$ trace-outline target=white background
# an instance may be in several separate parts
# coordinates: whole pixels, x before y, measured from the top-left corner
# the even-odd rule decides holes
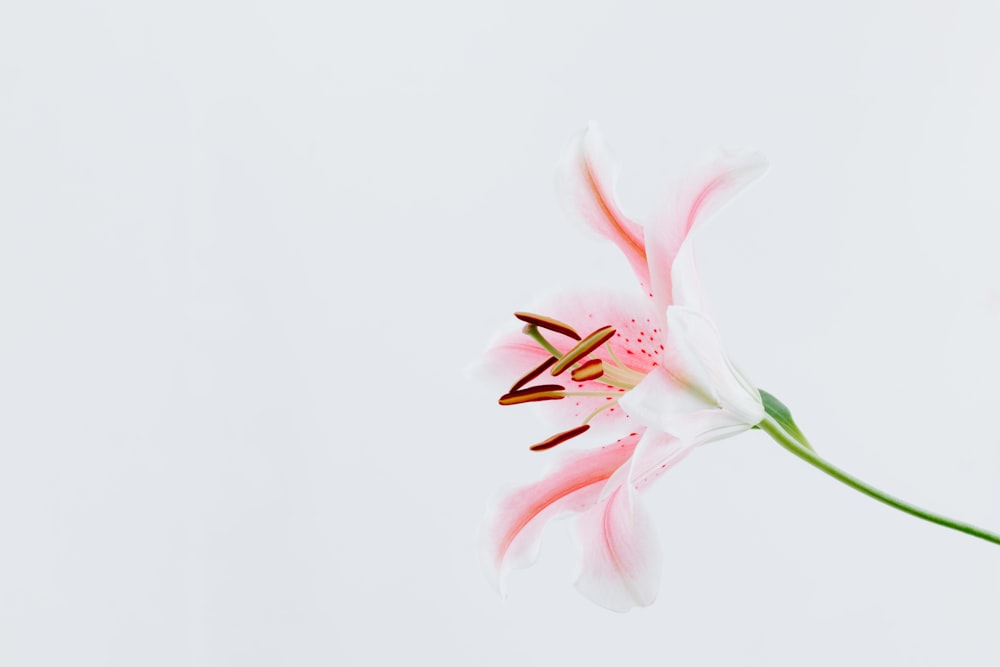
[[[4,3],[0,16],[0,663],[12,665],[686,665],[995,665],[1000,611],[1000,548],[893,512],[819,474],[756,433],[704,447],[646,496],[665,542],[667,577],[657,604],[622,616],[594,606],[571,589],[576,551],[561,523],[550,529],[539,565],[513,575],[507,602],[493,592],[479,568],[475,541],[486,502],[496,490],[536,478],[552,458],[525,449],[549,432],[529,411],[498,408],[492,390],[466,379],[462,370],[540,289],[579,283],[627,285],[631,274],[614,248],[578,231],[556,198],[552,177],[564,142],[590,119],[599,122],[622,165],[621,205],[637,219],[655,211],[669,181],[718,145],[759,147],[772,159],[770,175],[704,229],[698,256],[716,317],[733,355],[754,380],[786,401],[819,451],[846,469],[915,503],[1000,530],[1000,345],[1000,202],[1000,10],[993,2],[798,2],[348,3],[328,2]]]

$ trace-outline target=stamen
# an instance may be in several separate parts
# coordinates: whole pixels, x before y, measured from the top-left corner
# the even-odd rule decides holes
[[[552,448],[589,430],[590,426],[585,424],[563,432],[555,434],[549,438],[530,447],[531,451],[541,451]]]
[[[552,376],[557,376],[579,360],[587,355],[614,336],[616,330],[610,326],[605,326],[595,331],[571,349],[552,367],[551,372]]]
[[[511,392],[516,391],[537,377],[554,364],[558,360],[554,357],[549,357],[548,359],[520,378],[510,389]]]
[[[514,312],[516,318],[527,323],[565,335],[578,341],[581,340],[581,336],[570,326],[560,321],[540,315],[524,312]]]
[[[558,400],[565,397],[563,392],[565,388],[563,386],[554,384],[548,384],[512,391],[507,393],[500,397],[499,402],[500,405],[512,405],[537,401],[554,400]]]
[[[619,358],[610,344],[611,343],[607,343],[606,347],[614,363],[623,369],[626,369],[627,367]]]
[[[571,376],[574,381],[582,382],[599,378],[604,374],[603,362],[599,359],[591,359],[571,372]]]
[[[583,420],[583,424],[587,424],[603,411],[614,407],[618,405],[618,400],[614,400],[606,403],[592,412]]]

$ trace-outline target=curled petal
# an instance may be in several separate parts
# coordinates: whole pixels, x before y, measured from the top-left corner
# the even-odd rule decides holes
[[[577,519],[575,532],[583,550],[582,567],[575,583],[578,590],[592,601],[613,611],[624,612],[636,606],[647,606],[654,601],[659,590],[662,573],[662,552],[654,524],[626,484],[617,487],[601,501]]]
[[[695,377],[707,378],[701,388],[713,394],[719,406],[750,426],[754,426],[762,420],[765,414],[759,391],[730,360],[724,350],[719,332],[711,321],[703,314],[693,309],[684,307],[672,307],[667,314],[668,327],[676,360],[682,368]]]
[[[602,489],[614,472],[628,461],[641,435],[637,433],[599,449],[576,453],[565,458],[552,472],[536,483],[521,488],[502,497],[490,511],[484,536],[484,548],[488,569],[499,588],[503,591],[503,578],[510,569],[530,566],[537,557],[541,536],[548,521],[564,513],[587,511],[597,503]]]
[[[570,143],[563,160],[558,185],[572,215],[580,215],[586,224],[595,231],[615,243],[624,254],[635,272],[646,293],[650,284],[646,258],[643,228],[623,215],[617,203],[614,190],[617,173],[617,168],[614,160],[607,150],[597,127],[592,123]]]
[[[664,310],[673,303],[682,303],[675,298],[672,274],[674,262],[685,240],[696,225],[710,217],[729,202],[736,195],[757,180],[766,172],[767,162],[762,154],[754,152],[725,152],[701,170],[678,190],[676,197],[665,213],[656,217],[646,231],[646,248],[652,287],[658,308]]]

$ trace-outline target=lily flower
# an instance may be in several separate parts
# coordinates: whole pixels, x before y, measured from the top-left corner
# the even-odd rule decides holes
[[[575,531],[584,552],[576,583],[578,590],[598,604],[619,612],[654,602],[663,570],[659,541],[637,494],[698,446],[754,427],[766,417],[761,395],[726,356],[717,331],[708,317],[694,262],[691,231],[764,173],[767,162],[757,153],[726,153],[696,173],[677,193],[674,207],[644,228],[623,215],[614,196],[615,166],[593,126],[575,139],[562,166],[561,191],[588,227],[611,241],[623,252],[638,279],[639,289],[630,294],[591,290],[557,294],[543,300],[530,312],[515,313],[523,328],[497,338],[480,366],[491,375],[517,378],[500,399],[501,405],[534,404],[555,422],[558,432],[530,447],[535,451],[548,450],[589,431],[618,435],[611,444],[566,455],[544,478],[502,497],[490,513],[485,539],[488,564],[500,587],[508,570],[529,565],[535,560],[544,528],[550,519],[568,513],[576,514]]]

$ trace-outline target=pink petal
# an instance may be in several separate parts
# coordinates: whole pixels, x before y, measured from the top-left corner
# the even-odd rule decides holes
[[[648,293],[650,285],[642,227],[624,216],[617,203],[614,190],[617,173],[615,161],[606,149],[596,125],[592,124],[571,142],[564,158],[559,180],[559,186],[571,214],[580,214],[589,227],[616,244],[625,255],[635,272],[644,291]]]
[[[647,606],[655,600],[660,587],[663,559],[658,538],[652,521],[635,498],[631,498],[629,486],[618,486],[602,501],[580,516],[576,523],[576,534],[583,550],[583,564],[575,584],[578,590],[592,601],[613,611],[625,612],[635,606]]]
[[[746,152],[727,152],[699,171],[680,188],[673,204],[665,214],[656,217],[646,231],[646,247],[653,292],[657,301],[657,306],[663,310],[675,301],[671,271],[675,258],[688,235],[697,224],[709,218],[739,193],[763,175],[767,167],[766,159],[760,153]]]
[[[665,349],[662,318],[657,317],[650,299],[632,294],[605,290],[592,290],[554,294],[536,303],[526,310],[559,320],[572,326],[582,337],[608,324],[617,330],[609,344],[619,360],[639,376],[645,375],[659,364]],[[552,427],[559,431],[577,425],[602,408],[589,422],[596,434],[627,427],[628,417],[614,402],[616,396],[625,394],[621,388],[605,384],[602,379],[574,381],[569,371],[553,378],[547,371],[535,380],[534,384],[557,382],[571,391],[608,393],[612,396],[571,396],[566,399],[536,403],[537,409],[552,422]],[[472,371],[489,379],[499,394],[507,391],[514,382],[549,356],[534,340],[516,330],[500,335]],[[544,332],[548,340],[563,353],[570,349],[577,341],[555,333]],[[605,346],[601,346],[591,356],[610,366],[617,364]]]
[[[491,509],[484,538],[488,568],[502,591],[504,575],[511,569],[530,566],[537,557],[542,533],[549,520],[567,512],[583,512],[595,504],[606,481],[614,472],[628,461],[640,437],[638,432],[627,437],[598,449],[575,453],[565,458],[558,467],[540,481],[517,490],[505,496]]]

